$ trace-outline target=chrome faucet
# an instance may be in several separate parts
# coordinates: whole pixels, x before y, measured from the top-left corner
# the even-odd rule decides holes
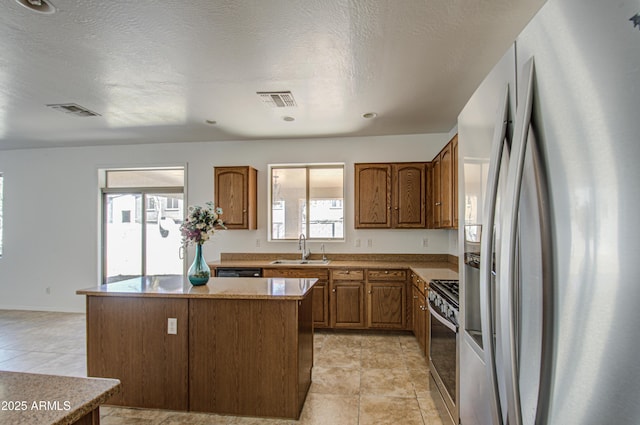
[[[325,247],[324,243],[322,244],[321,245],[322,257],[322,261],[327,262],[328,259],[327,259],[325,251]]]
[[[299,241],[298,250],[301,250],[301,259],[303,260],[307,260],[311,252],[307,249],[306,244],[306,236],[302,232],[299,237]]]

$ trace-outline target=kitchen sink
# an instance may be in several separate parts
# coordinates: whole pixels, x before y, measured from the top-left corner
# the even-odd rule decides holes
[[[280,264],[281,265],[324,265],[329,264],[331,260],[321,260],[323,259],[314,260],[290,259],[278,259],[271,262],[270,264],[276,265]]]

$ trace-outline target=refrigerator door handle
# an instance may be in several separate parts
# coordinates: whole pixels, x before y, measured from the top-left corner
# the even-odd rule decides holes
[[[522,417],[519,382],[519,375],[517,351],[517,322],[515,304],[516,266],[518,223],[518,215],[526,149],[532,110],[533,82],[534,63],[532,57],[524,66],[522,82],[522,100],[518,104],[508,175],[507,187],[502,229],[503,233],[501,255],[504,259],[500,262],[499,285],[499,296],[501,328],[501,350],[505,365],[504,372],[507,403],[507,416],[509,425],[522,425]]]
[[[494,231],[498,190],[498,185],[500,178],[501,162],[506,141],[509,106],[509,86],[506,84],[497,115],[497,121],[494,127],[494,134],[488,175],[487,196],[484,208],[484,217],[487,217],[486,227],[487,231],[481,240],[480,273],[480,288],[481,326],[484,358],[490,392],[490,408],[494,424],[502,424],[500,400],[493,337],[495,330],[492,312],[491,280],[493,275],[494,247]]]

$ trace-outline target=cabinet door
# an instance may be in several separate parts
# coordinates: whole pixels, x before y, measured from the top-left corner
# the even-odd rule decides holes
[[[429,230],[435,228],[434,223],[434,218],[435,212],[434,203],[435,196],[434,198],[433,185],[434,181],[433,172],[433,162],[428,162],[430,163],[426,163],[426,193],[425,197],[426,203],[426,226]]]
[[[313,288],[313,300],[312,309],[314,328],[325,328],[329,326],[329,319],[328,286],[326,281],[318,281]]]
[[[391,228],[391,164],[355,164],[355,228]]]
[[[223,209],[222,219],[228,229],[257,229],[256,186],[256,170],[250,167],[242,166],[238,167],[214,167],[215,183],[215,204]]]
[[[442,227],[441,222],[442,201],[441,190],[441,159],[439,155],[433,159],[432,164],[432,193],[433,197],[432,199],[433,227],[438,228]]]
[[[425,312],[423,303],[424,297],[416,286],[412,286],[413,316],[413,331],[423,353],[425,353],[426,333]]]
[[[426,163],[399,163],[393,165],[393,175],[394,179],[393,190],[393,227],[400,228],[424,228],[426,224],[425,199],[426,193]]]
[[[331,303],[331,326],[337,328],[361,328],[365,326],[364,313],[364,283],[355,281],[335,281],[331,283],[330,305]]]
[[[367,286],[367,325],[371,328],[381,328],[404,329],[406,325],[406,306],[405,302],[406,294],[406,283],[404,282],[369,282]]]
[[[452,158],[452,148],[451,144],[447,144],[440,154],[440,200],[441,204],[440,213],[440,227],[447,228],[452,227],[453,223],[452,185],[452,167],[453,163]]]
[[[188,312],[189,301],[185,299],[169,298],[115,297],[87,296],[87,364],[88,376],[114,378],[119,379],[122,383],[121,391],[110,399],[108,404],[155,409],[187,410],[189,397],[188,390],[189,343],[188,332],[189,317]],[[175,318],[177,322],[177,331],[175,335],[167,333],[168,318]]]
[[[452,227],[456,229],[458,228],[458,217],[459,213],[458,208],[458,137],[457,133],[451,141],[452,151],[452,207],[453,209],[452,214],[453,220]]]
[[[263,268],[263,277],[305,278],[317,278],[318,280],[313,288],[312,312],[313,316],[314,327],[319,328],[324,328],[329,327],[329,304],[328,275],[329,273],[327,269],[306,268],[288,268],[279,267],[275,268]]]

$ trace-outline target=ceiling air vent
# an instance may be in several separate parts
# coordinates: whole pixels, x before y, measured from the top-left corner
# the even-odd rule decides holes
[[[47,104],[46,106],[59,111],[76,116],[83,117],[100,116],[100,114],[94,112],[77,104],[73,103],[67,103],[65,104]]]
[[[257,92],[258,95],[264,103],[268,106],[273,108],[296,107],[297,105],[290,91],[280,91],[278,92]]]

